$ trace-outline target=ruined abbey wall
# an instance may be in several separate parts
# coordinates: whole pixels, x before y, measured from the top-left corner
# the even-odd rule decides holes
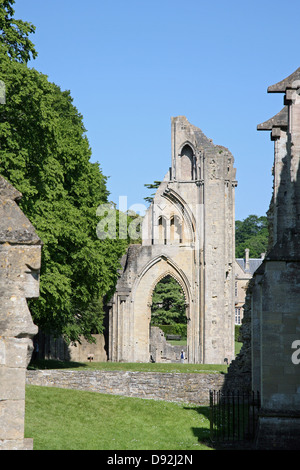
[[[190,124],[184,116],[172,118],[171,149],[171,166],[159,187],[143,221],[142,234],[142,245],[131,245],[123,260],[123,271],[118,282],[116,292],[111,302],[109,328],[109,359],[113,361],[136,362],[150,362],[150,329],[152,294],[157,283],[167,275],[171,275],[181,286],[185,296],[186,310],[188,325],[187,353],[189,363],[222,363],[226,360],[231,361],[234,356],[234,273],[235,254],[234,225],[235,189],[236,184],[233,155],[224,147],[216,145],[203,134],[201,130]]]
[[[300,201],[300,67],[294,73],[280,82],[267,88],[269,93],[282,93],[284,107],[277,115],[257,126],[259,131],[270,131],[271,139],[274,143],[274,158],[273,173],[274,179],[273,192],[268,213],[270,229],[270,242],[268,251],[262,264],[256,271],[248,289],[245,307],[245,316],[242,328],[243,346],[240,354],[230,366],[227,383],[232,375],[239,376],[241,385],[260,392],[261,400],[261,409],[259,415],[256,445],[257,449],[300,449],[300,390],[299,386],[300,368]]]

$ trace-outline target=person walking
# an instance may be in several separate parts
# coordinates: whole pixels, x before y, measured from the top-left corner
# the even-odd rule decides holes
[[[180,362],[183,363],[184,363],[185,358],[185,354],[183,349],[181,352],[180,358]]]

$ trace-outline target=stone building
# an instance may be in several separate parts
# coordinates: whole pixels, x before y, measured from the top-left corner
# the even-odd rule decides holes
[[[122,261],[122,271],[110,306],[109,321],[109,360],[129,362],[150,362],[150,329],[152,294],[157,283],[167,275],[172,276],[181,286],[185,296],[187,323],[187,360],[191,363],[222,363],[226,360],[231,361],[234,356],[234,280],[235,252],[235,191],[236,183],[233,155],[224,147],[216,145],[182,115],[171,120],[171,166],[160,185],[150,206],[143,220],[141,245],[131,245]]]
[[[237,258],[235,268],[235,325],[241,325],[243,319],[244,311],[244,307],[246,296],[246,291],[250,280],[253,276],[255,272],[261,264],[264,258],[265,254],[263,253],[260,258],[250,258],[249,249],[245,249],[245,258]]]

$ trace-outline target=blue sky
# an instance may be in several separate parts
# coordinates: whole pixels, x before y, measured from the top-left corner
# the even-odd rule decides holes
[[[151,194],[144,184],[163,179],[171,163],[171,116],[183,115],[217,144],[227,147],[234,156],[238,183],[236,191],[236,219],[242,220],[251,214],[266,215],[272,191],[273,146],[269,132],[257,132],[256,126],[279,112],[283,106],[283,95],[267,94],[267,87],[286,77],[300,66],[299,46],[300,42],[300,0],[287,0],[284,4],[278,0],[254,0],[250,2],[211,0],[84,0],[16,0],[14,6],[16,18],[32,22],[36,27],[36,33],[30,37],[40,55],[28,64],[46,75],[63,90],[70,90],[75,105],[82,115],[92,151],[92,161],[99,161],[103,174],[109,177],[107,184],[111,200],[118,204],[119,196],[126,196],[128,209],[137,204],[146,204],[143,198]]]

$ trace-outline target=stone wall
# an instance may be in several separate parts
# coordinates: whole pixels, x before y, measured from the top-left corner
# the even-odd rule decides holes
[[[87,362],[91,356],[94,362],[107,362],[107,357],[105,339],[104,335],[98,334],[93,334],[92,336],[95,340],[94,344],[89,342],[82,337],[80,338],[80,342],[68,345],[62,337],[56,338],[50,335],[46,335],[40,332],[35,339],[39,346],[39,352],[33,357],[41,359],[80,362]]]
[[[26,383],[30,385],[46,386],[79,390],[147,399],[151,399],[190,403],[206,406],[209,404],[209,390],[214,389],[221,389],[224,382],[225,375],[221,374],[214,374],[200,373],[196,374],[174,373],[133,372],[127,371],[86,371],[64,370],[43,370],[33,371],[27,370]]]
[[[160,328],[151,326],[150,331],[150,356],[154,362],[159,362],[176,363],[180,362],[181,351],[184,351],[184,357],[187,357],[187,345],[181,346],[173,345],[167,342],[163,332]]]

